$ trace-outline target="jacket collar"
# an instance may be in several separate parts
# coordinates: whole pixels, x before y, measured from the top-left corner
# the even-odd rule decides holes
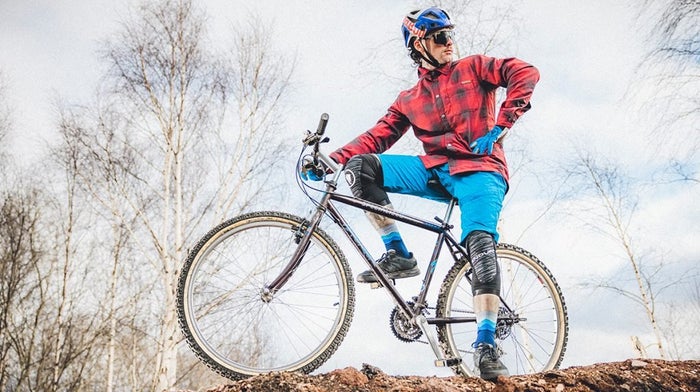
[[[433,70],[429,70],[423,67],[422,66],[418,67],[418,75],[420,79],[424,77],[429,80],[434,80],[441,75],[446,75],[451,72],[454,62],[449,63],[444,65],[440,67]]]

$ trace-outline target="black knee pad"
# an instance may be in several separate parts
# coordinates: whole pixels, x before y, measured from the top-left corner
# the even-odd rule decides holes
[[[354,196],[377,204],[384,205],[389,204],[389,199],[387,194],[383,189],[383,173],[380,160],[375,154],[360,154],[352,157],[345,165],[345,178]]]
[[[492,294],[499,295],[501,283],[499,266],[497,261],[496,250],[496,245],[491,234],[484,231],[473,231],[466,237],[466,245],[473,269],[473,274],[472,289],[473,295],[486,294]]]

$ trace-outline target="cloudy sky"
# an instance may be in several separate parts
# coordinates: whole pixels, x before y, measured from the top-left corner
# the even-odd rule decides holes
[[[571,329],[568,349],[563,366],[620,360],[636,356],[630,345],[631,334],[650,339],[643,312],[632,303],[599,291],[584,291],[578,286],[583,280],[613,274],[625,265],[619,247],[604,236],[587,230],[581,223],[561,215],[536,221],[547,202],[547,188],[556,187],[557,178],[546,179],[547,170],[566,160],[571,140],[577,140],[598,154],[612,156],[635,173],[662,162],[649,140],[652,125],[631,108],[629,86],[635,83],[637,66],[648,47],[628,3],[605,1],[524,0],[498,3],[512,26],[502,28],[508,43],[488,53],[495,56],[517,56],[539,67],[542,78],[533,97],[533,109],[513,128],[513,142],[527,149],[537,162],[519,179],[514,179],[510,199],[503,214],[502,239],[507,242],[516,241],[545,261],[560,281],[569,307]],[[240,25],[251,12],[264,15],[275,29],[274,40],[279,51],[297,57],[293,92],[289,102],[289,133],[314,127],[321,112],[330,113],[331,145],[339,145],[373,124],[393,100],[411,74],[387,75],[397,62],[410,62],[404,57],[398,30],[404,14],[417,6],[411,1],[365,0],[349,2],[325,1],[265,1],[257,2],[200,0],[208,12],[212,41],[224,47],[232,25]],[[13,109],[15,132],[12,145],[23,160],[34,160],[44,141],[54,138],[56,115],[53,103],[57,96],[75,103],[88,102],[97,85],[102,67],[98,54],[102,40],[113,34],[127,15],[127,5],[134,1],[80,0],[0,0],[0,69],[8,85],[9,102]],[[434,368],[428,345],[407,345],[394,339],[388,329],[389,303],[375,300],[385,293],[359,288],[356,316],[348,338],[324,369],[370,363],[392,373],[450,375],[448,371]],[[700,214],[697,205],[698,189],[685,187],[657,191],[640,202],[634,234],[638,244],[677,244],[662,249],[667,260],[697,260],[700,250],[697,239]],[[395,204],[408,207],[414,202],[398,199]],[[494,18],[485,22],[488,30],[500,19]],[[645,100],[636,94],[633,104]],[[357,273],[363,266],[352,264]],[[533,175],[541,167],[542,176]]]

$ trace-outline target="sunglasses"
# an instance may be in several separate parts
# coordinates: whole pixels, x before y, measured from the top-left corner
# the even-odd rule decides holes
[[[447,45],[448,41],[453,39],[454,37],[454,32],[451,30],[442,30],[427,37],[424,39],[428,39],[432,38],[435,44],[442,45]]]

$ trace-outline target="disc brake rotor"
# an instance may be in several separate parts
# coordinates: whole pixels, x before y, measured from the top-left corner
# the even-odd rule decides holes
[[[514,323],[513,319],[514,315],[509,312],[508,310],[500,306],[498,314],[499,320],[496,327],[496,337],[502,340],[506,339],[512,332],[512,327]],[[507,317],[511,318],[509,320],[501,319]]]

